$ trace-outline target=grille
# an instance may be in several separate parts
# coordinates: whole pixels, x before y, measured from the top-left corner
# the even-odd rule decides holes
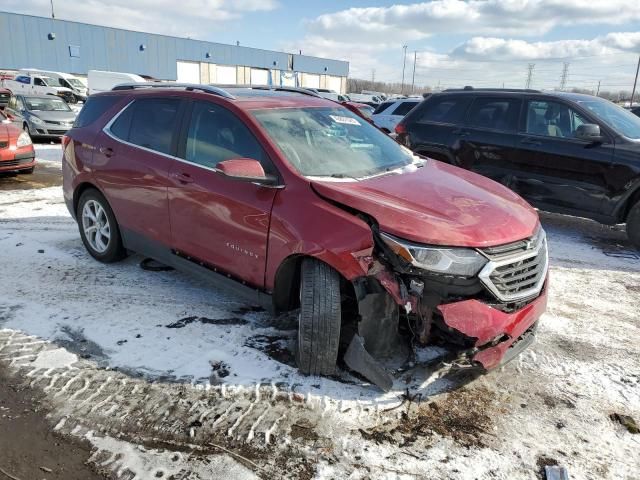
[[[546,237],[541,228],[531,239],[513,243],[505,246],[488,248],[481,250],[490,260],[479,274],[481,281],[498,300],[505,302],[517,301],[537,296],[542,288],[548,270],[548,255]]]
[[[47,132],[51,135],[64,135],[69,130],[48,129]]]
[[[14,166],[18,166],[22,164],[26,164],[30,163],[33,159],[32,158],[28,158],[26,159],[19,159],[0,161],[0,167]]]

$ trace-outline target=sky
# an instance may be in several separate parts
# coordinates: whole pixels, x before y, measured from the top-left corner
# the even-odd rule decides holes
[[[530,64],[533,64],[530,88],[559,88],[566,63],[566,86],[596,90],[599,81],[601,91],[631,90],[640,51],[640,0],[434,0],[425,2],[368,0],[179,0],[53,0],[56,18],[225,43],[239,43],[246,46],[295,52],[350,61],[350,77],[400,83],[405,60],[405,83],[412,83],[415,58],[415,84],[442,88],[463,86],[524,88],[526,84]],[[44,16],[51,14],[50,0],[3,0],[1,10]]]

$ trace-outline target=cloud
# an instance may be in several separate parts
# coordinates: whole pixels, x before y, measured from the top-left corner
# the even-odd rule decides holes
[[[165,2],[154,0],[97,0],[69,1],[54,1],[56,18],[134,30],[180,36],[189,36],[205,39],[209,37],[213,25],[227,21],[236,20],[249,13],[274,10],[280,6],[277,0],[181,0],[177,2]],[[48,16],[51,11],[50,0],[4,0],[2,10],[41,16]]]
[[[437,34],[471,34],[533,36],[545,33],[555,27],[580,24],[621,24],[640,19],[640,2],[633,0],[584,1],[579,0],[433,0],[435,1],[384,7],[352,8],[322,15],[306,23],[311,34],[342,41],[372,42],[377,43],[383,38],[385,42],[398,43],[421,39]]]
[[[570,40],[529,42],[517,39],[509,39],[490,37],[473,37],[455,49],[450,55],[454,58],[463,58],[469,60],[484,60],[488,59],[501,61],[551,59],[600,56],[613,54],[621,50],[632,51],[640,48],[640,32],[617,32],[587,40]]]

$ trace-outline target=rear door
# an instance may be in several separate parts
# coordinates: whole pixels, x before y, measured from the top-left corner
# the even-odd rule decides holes
[[[241,119],[229,110],[213,102],[195,101],[191,106],[180,143],[179,154],[180,159],[173,162],[170,174],[169,203],[172,237],[172,247],[183,256],[190,257],[229,274],[255,287],[264,287],[268,235],[271,210],[277,190],[273,188],[226,178],[215,170],[220,161],[238,158],[250,158],[260,161],[267,173],[275,173],[274,167],[254,135]]]
[[[385,115],[385,122],[389,130],[393,131],[398,123],[414,108],[418,105],[419,101],[418,100],[414,101],[403,101],[388,111],[388,115]]]
[[[516,97],[498,96],[478,96],[473,101],[467,113],[464,125],[452,131],[453,140],[452,145],[453,152],[460,166],[501,182],[507,184],[513,169],[513,163],[517,160],[515,146],[516,142],[519,116],[522,100]]]
[[[133,101],[108,123],[104,130],[97,137],[92,161],[95,177],[111,205],[123,232],[126,243],[149,242],[156,246],[170,244],[170,234],[168,200],[169,172],[174,156],[184,102],[178,97],[165,96],[156,98],[146,96]]]
[[[520,152],[514,173],[515,177],[514,189],[529,201],[537,206],[551,210],[599,213],[601,208],[603,199],[608,192],[607,181],[607,172],[613,157],[614,147],[612,139],[608,139],[599,144],[578,139],[575,135],[578,125],[599,122],[586,113],[575,108],[569,103],[558,99],[530,98],[526,103],[522,124],[522,130],[518,136],[518,145]],[[604,128],[600,130],[606,135]]]
[[[450,145],[452,141],[452,131],[457,130],[463,121],[466,110],[473,98],[468,95],[434,95],[410,112],[407,118],[407,135],[405,141],[408,147],[418,153],[427,155],[435,153],[439,154],[438,159],[452,161]]]

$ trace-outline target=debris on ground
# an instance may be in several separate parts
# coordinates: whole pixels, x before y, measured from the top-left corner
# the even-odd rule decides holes
[[[635,434],[640,433],[640,430],[634,418],[628,415],[621,414],[617,413],[613,413],[609,416],[611,420],[620,424],[626,428],[630,433]]]

